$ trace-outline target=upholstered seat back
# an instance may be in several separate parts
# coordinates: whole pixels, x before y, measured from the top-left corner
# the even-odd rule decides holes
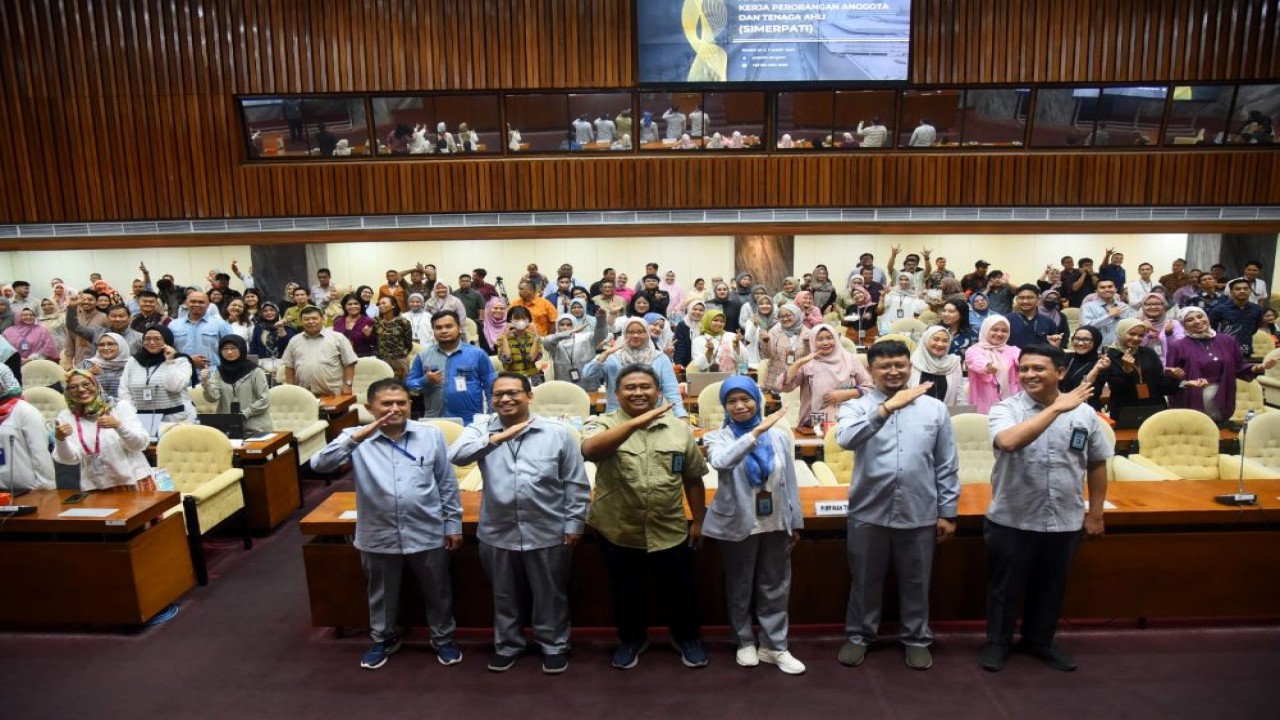
[[[1217,479],[1219,475],[1219,430],[1213,421],[1204,413],[1187,409],[1172,409],[1159,412],[1147,419],[1139,428],[1138,438],[1141,455],[1184,479]]]
[[[1276,349],[1276,344],[1274,339],[1269,333],[1260,330],[1254,334],[1252,340],[1253,356],[1258,357],[1264,357]]]
[[[1259,415],[1249,423],[1247,431],[1244,435],[1244,442],[1243,453],[1246,458],[1272,469],[1280,471],[1280,413],[1269,413],[1264,415]]]
[[[1235,411],[1231,419],[1235,422],[1242,423],[1250,410],[1255,411],[1255,415],[1260,415],[1272,409],[1265,405],[1262,385],[1256,380],[1247,381],[1235,379],[1237,390]]]
[[[27,387],[23,392],[23,397],[32,405],[40,411],[45,420],[53,420],[61,410],[67,409],[67,404],[63,395],[48,387],[37,386],[35,387]]]
[[[233,450],[230,442],[224,434],[214,428],[198,425],[178,425],[171,428],[161,436],[157,449],[157,466],[167,470],[173,480],[175,489],[185,494],[191,493],[200,485],[232,467]]]
[[[926,329],[926,325],[920,320],[913,318],[903,318],[894,321],[889,325],[889,333],[898,333],[907,335],[914,339],[918,339],[921,333]]]
[[[585,420],[590,415],[591,403],[589,394],[580,387],[570,382],[553,380],[542,384],[534,388],[530,408],[534,413],[549,417],[579,417]]]
[[[356,407],[360,424],[371,423],[374,419],[367,409],[364,404],[369,386],[378,380],[393,377],[394,372],[390,365],[378,358],[372,357],[364,357],[357,360],[353,377],[352,391],[356,398]]]
[[[42,358],[31,360],[22,366],[22,384],[23,388],[49,387],[65,382],[66,374],[58,364],[50,360]]]
[[[856,455],[853,451],[843,449],[836,440],[836,428],[832,427],[824,439],[824,462],[831,470],[839,484],[846,485],[850,483]]]
[[[719,391],[724,382],[715,382],[703,389],[698,396],[698,411],[699,419],[698,426],[702,428],[715,429],[722,427],[725,419],[725,413],[719,399]]]
[[[895,340],[904,343],[910,351],[914,352],[917,342],[907,335],[900,333],[891,333],[877,337],[873,344],[882,342]]]
[[[960,480],[961,484],[982,483],[989,483],[995,462],[993,447],[989,432],[988,419],[986,415],[974,413],[963,413],[951,417],[958,455]]]
[[[304,388],[292,385],[280,385],[270,389],[270,416],[273,429],[297,433],[315,423],[319,416],[319,403],[315,396]]]

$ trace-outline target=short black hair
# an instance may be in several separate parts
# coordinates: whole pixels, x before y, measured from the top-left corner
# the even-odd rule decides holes
[[[126,305],[122,304],[115,304],[110,306],[105,310],[108,315],[112,312],[116,310],[122,310],[131,315],[132,313]]]
[[[1263,266],[1261,262],[1257,260],[1248,260],[1244,265],[1245,269],[1251,266],[1255,266],[1262,270]],[[21,281],[17,281],[13,283],[14,287],[18,286]]]
[[[366,402],[371,403],[379,393],[390,390],[398,390],[408,394],[408,389],[404,382],[397,378],[392,377],[380,379],[370,384],[366,393]]]
[[[993,270],[988,273],[988,278],[994,278],[1003,277],[1004,275],[1003,270]]]
[[[524,318],[532,323],[532,316],[530,311],[525,306],[514,306],[509,309],[507,315],[507,319],[509,322],[515,319],[518,312],[521,316],[522,314]]]
[[[323,311],[318,307],[314,305],[308,305],[301,310],[299,314],[299,318],[309,315],[319,315],[323,316]]]
[[[874,364],[875,361],[881,358],[893,358],[897,357],[910,356],[911,352],[908,346],[904,343],[898,340],[884,340],[872,344],[867,353],[867,359],[868,365]]]
[[[532,384],[528,376],[517,372],[504,370],[496,374],[493,382],[494,386],[499,379],[516,379],[520,381],[523,391],[527,393],[532,392]]]
[[[1082,257],[1077,260],[1077,265],[1091,264],[1094,262],[1092,258],[1086,257]]]
[[[227,273],[217,273],[215,276],[215,280],[222,283],[230,283],[231,276]]]
[[[1015,296],[1025,291],[1029,291],[1038,296],[1042,293],[1041,292],[1038,286],[1030,283],[1024,283],[1017,288],[1014,294]]]
[[[622,378],[628,375],[638,373],[645,374],[652,378],[656,386],[662,386],[657,373],[650,365],[642,363],[632,363],[621,368],[617,376],[617,382],[620,383]]]
[[[12,287],[16,288],[23,287],[30,288],[30,282],[23,280],[16,280],[12,282]]]
[[[321,268],[317,270],[317,276],[322,273],[331,276],[331,271],[327,268]]]
[[[145,298],[160,299],[157,293],[151,290],[144,290],[137,294],[139,299]]]
[[[1040,343],[1036,343],[1025,347],[1021,350],[1020,359],[1029,355],[1035,355],[1049,358],[1056,369],[1062,369],[1066,367],[1066,353],[1061,349],[1051,345]]]
[[[462,324],[457,312],[453,310],[441,310],[431,314],[430,322],[433,329],[435,325],[440,319],[448,318],[452,318],[460,328]]]
[[[1221,269],[1225,271],[1226,267],[1224,264],[1220,263],[1215,263],[1215,264],[1211,266],[1211,270],[1217,269]]]
[[[471,280],[472,278],[471,274],[464,273],[459,276],[459,282],[463,279]]]

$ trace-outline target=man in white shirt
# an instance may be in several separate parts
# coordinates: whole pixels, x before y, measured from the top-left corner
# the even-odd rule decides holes
[[[1249,282],[1249,302],[1265,307],[1269,306],[1268,288],[1266,282],[1260,278],[1262,266],[1258,260],[1250,260],[1245,264],[1243,278]]]
[[[665,138],[672,140],[678,140],[686,131],[686,117],[677,106],[673,106],[663,114],[662,118],[667,124]]]
[[[592,125],[588,120],[588,116],[584,114],[575,119],[572,124],[575,132],[575,141],[581,145],[586,145],[595,142],[595,137]]]
[[[616,137],[616,126],[606,113],[602,113],[594,122],[597,141],[602,143],[607,142],[612,143]]]
[[[1127,283],[1125,287],[1125,294],[1128,305],[1136,311],[1140,308],[1142,299],[1151,292],[1156,283],[1152,280],[1153,267],[1150,263],[1143,262],[1138,267],[1139,279]]]
[[[861,147],[868,148],[876,148],[883,147],[887,138],[888,133],[887,128],[883,125],[879,116],[873,116],[870,126],[865,126],[860,120],[855,133],[862,138],[861,143]]]
[[[707,116],[700,106],[696,106],[688,116],[690,134],[693,138],[697,138],[706,134],[706,130]]]
[[[330,294],[333,289],[331,282],[331,274],[328,268],[322,268],[317,271],[317,284],[311,286],[309,291],[312,304],[323,309],[329,302]]]
[[[931,119],[926,116],[921,118],[908,143],[909,147],[930,147],[937,141],[937,132],[935,127],[931,123]]]

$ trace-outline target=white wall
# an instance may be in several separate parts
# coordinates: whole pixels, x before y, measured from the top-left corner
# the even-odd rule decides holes
[[[1124,266],[1135,279],[1138,263],[1152,262],[1155,278],[1170,271],[1172,261],[1186,253],[1187,234],[1097,234],[1093,235],[1030,234],[1026,235],[884,235],[796,236],[795,263],[799,273],[810,272],[817,263],[827,264],[834,282],[841,283],[863,252],[872,252],[878,265],[884,267],[894,244],[901,244],[901,254],[897,262],[899,269],[905,255],[912,252],[920,255],[922,248],[931,248],[934,258],[945,257],[951,270],[959,277],[974,270],[974,261],[982,259],[991,263],[991,270],[1000,269],[1015,283],[1035,282],[1048,263],[1060,268],[1059,259],[1065,255],[1094,258],[1096,268],[1106,248],[1111,247],[1125,254]]]
[[[334,243],[328,246],[328,264],[339,287],[381,283],[388,267],[406,268],[417,261],[436,263],[441,278],[454,285],[458,274],[485,266],[491,279],[503,275],[510,293],[527,262],[537,262],[544,272],[552,274],[561,262],[573,263],[577,277],[584,282],[594,281],[606,265],[627,273],[634,283],[650,259],[676,272],[678,280],[688,288],[694,277],[732,276],[733,242],[730,236],[584,239],[577,238],[447,241]],[[1125,266],[1133,275],[1142,260],[1155,264],[1157,276],[1168,271],[1171,261],[1185,252],[1186,234],[1030,235],[884,235],[796,236],[794,273],[801,274],[820,262],[829,265],[835,278],[842,279],[862,252],[872,252],[880,265],[887,260],[892,244],[902,244],[903,255],[930,246],[935,256],[944,255],[957,275],[971,271],[973,261],[981,257],[1019,282],[1036,280],[1046,263],[1056,264],[1061,255],[1100,257],[1105,247],[1112,246],[1126,254]],[[132,250],[0,252],[0,279],[22,278],[33,283],[33,296],[42,297],[48,294],[48,280],[56,275],[78,287],[86,285],[89,272],[98,271],[117,288],[127,289],[140,261],[145,261],[155,277],[171,272],[180,283],[201,283],[210,267],[228,271],[233,258],[248,267],[250,255],[248,246],[216,246]]]

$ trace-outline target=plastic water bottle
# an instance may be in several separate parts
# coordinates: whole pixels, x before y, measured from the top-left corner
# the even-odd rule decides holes
[[[746,375],[748,372],[748,363],[744,357],[739,357],[737,365],[737,374],[742,375]]]
[[[157,468],[153,474],[157,490],[162,491],[171,491],[175,490],[174,483],[170,473],[167,469]]]

